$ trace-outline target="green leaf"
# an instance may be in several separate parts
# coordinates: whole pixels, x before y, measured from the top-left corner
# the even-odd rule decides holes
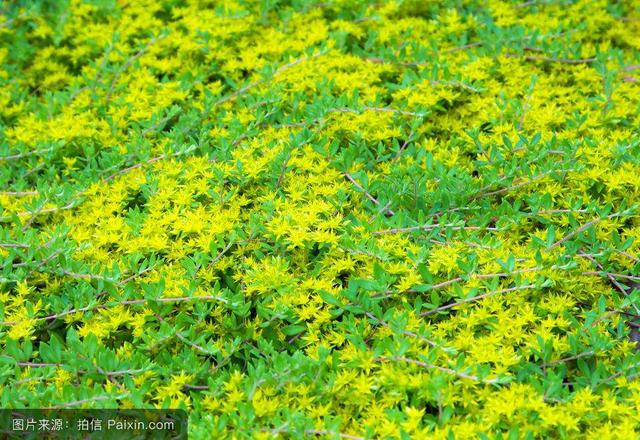
[[[306,330],[307,327],[304,325],[293,324],[285,327],[282,329],[283,333],[290,336],[298,334]]]
[[[330,293],[320,289],[319,294],[321,298],[322,298],[325,303],[341,308],[342,304],[335,296]]]

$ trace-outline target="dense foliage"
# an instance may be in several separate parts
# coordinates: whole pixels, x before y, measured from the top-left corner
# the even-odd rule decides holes
[[[0,407],[179,407],[189,410],[191,438],[579,438],[636,438],[640,429],[640,357],[635,343],[640,339],[640,116],[640,11],[636,2],[544,0],[510,3],[491,1],[230,0],[4,2],[0,27],[0,241]]]

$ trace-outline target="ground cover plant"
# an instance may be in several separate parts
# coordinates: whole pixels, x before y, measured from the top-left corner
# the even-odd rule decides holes
[[[3,2],[0,34],[0,407],[184,408],[189,412],[191,438],[506,438],[638,438],[640,418],[640,301],[640,9],[635,1],[333,1],[101,1]]]

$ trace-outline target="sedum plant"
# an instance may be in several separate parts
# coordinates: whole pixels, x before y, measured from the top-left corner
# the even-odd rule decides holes
[[[190,438],[468,439],[637,438],[639,428],[640,308],[640,10],[634,1],[437,1],[299,0],[27,1],[4,2],[0,15],[0,406],[7,408],[179,408],[188,410]]]

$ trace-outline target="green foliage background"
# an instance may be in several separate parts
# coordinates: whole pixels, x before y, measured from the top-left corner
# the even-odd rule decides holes
[[[97,1],[3,2],[0,32],[0,407],[184,408],[189,411],[191,438],[637,438],[640,420],[639,290],[640,280],[640,103],[640,10],[634,1],[383,1]]]

